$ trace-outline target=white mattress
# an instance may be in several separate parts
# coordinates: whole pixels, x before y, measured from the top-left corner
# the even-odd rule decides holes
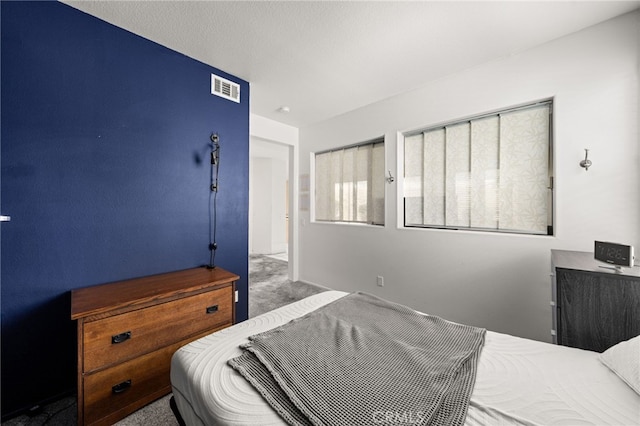
[[[466,425],[640,425],[640,396],[598,360],[598,353],[544,343],[493,332],[487,332],[478,367],[476,382],[472,395]],[[241,354],[239,346],[248,341],[248,336],[271,329],[314,310],[347,294],[343,292],[327,291],[264,314],[202,338],[179,349],[172,358],[171,379],[176,404],[187,425],[281,425],[285,424],[249,383],[227,364],[228,360]]]

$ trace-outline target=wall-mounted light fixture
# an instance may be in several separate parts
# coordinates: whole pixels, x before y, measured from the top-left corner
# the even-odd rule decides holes
[[[220,162],[220,139],[218,133],[212,133],[210,137],[211,143],[211,164],[210,183],[209,222],[210,240],[209,245],[210,257],[210,261],[206,268],[211,269],[215,269],[215,256],[217,248],[216,234],[217,224],[217,206],[216,201],[219,188],[218,181]]]
[[[586,170],[584,171],[588,171],[588,169],[592,164],[591,160],[588,159],[588,154],[589,150],[587,149],[585,149],[585,158],[579,163],[581,167],[582,167]]]
[[[388,170],[388,172],[389,176],[387,178],[386,176],[386,181],[390,184],[394,182],[395,180],[395,179],[392,175],[390,170]]]

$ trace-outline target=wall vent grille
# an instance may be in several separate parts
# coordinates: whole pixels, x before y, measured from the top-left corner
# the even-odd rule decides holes
[[[223,78],[214,74],[211,74],[211,92],[212,94],[235,102],[240,103],[240,85]]]

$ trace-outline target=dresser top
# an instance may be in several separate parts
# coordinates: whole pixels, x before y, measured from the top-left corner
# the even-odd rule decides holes
[[[570,269],[609,274],[619,276],[640,277],[640,267],[636,266],[623,268],[623,271],[619,272],[615,270],[608,264],[595,260],[593,252],[587,252],[560,250],[551,250],[552,254],[552,267],[557,268]]]
[[[71,290],[71,319],[76,319],[121,309],[141,307],[150,304],[166,300],[167,301],[188,295],[206,291],[238,280],[239,276],[218,267],[211,269],[201,267],[131,279]]]

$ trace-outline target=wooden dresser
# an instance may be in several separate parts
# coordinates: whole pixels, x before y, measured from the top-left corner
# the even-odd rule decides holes
[[[553,341],[557,344],[601,352],[618,343],[640,334],[640,267],[625,268],[623,272],[617,272],[602,266],[609,266],[594,259],[594,253],[557,250],[552,250],[552,271]]]
[[[77,320],[78,346],[78,425],[110,425],[156,399],[170,392],[170,360],[176,350],[187,343],[215,331],[232,325],[235,320],[235,283],[240,277],[221,268],[209,269],[202,267],[72,290],[71,295],[71,319]]]

